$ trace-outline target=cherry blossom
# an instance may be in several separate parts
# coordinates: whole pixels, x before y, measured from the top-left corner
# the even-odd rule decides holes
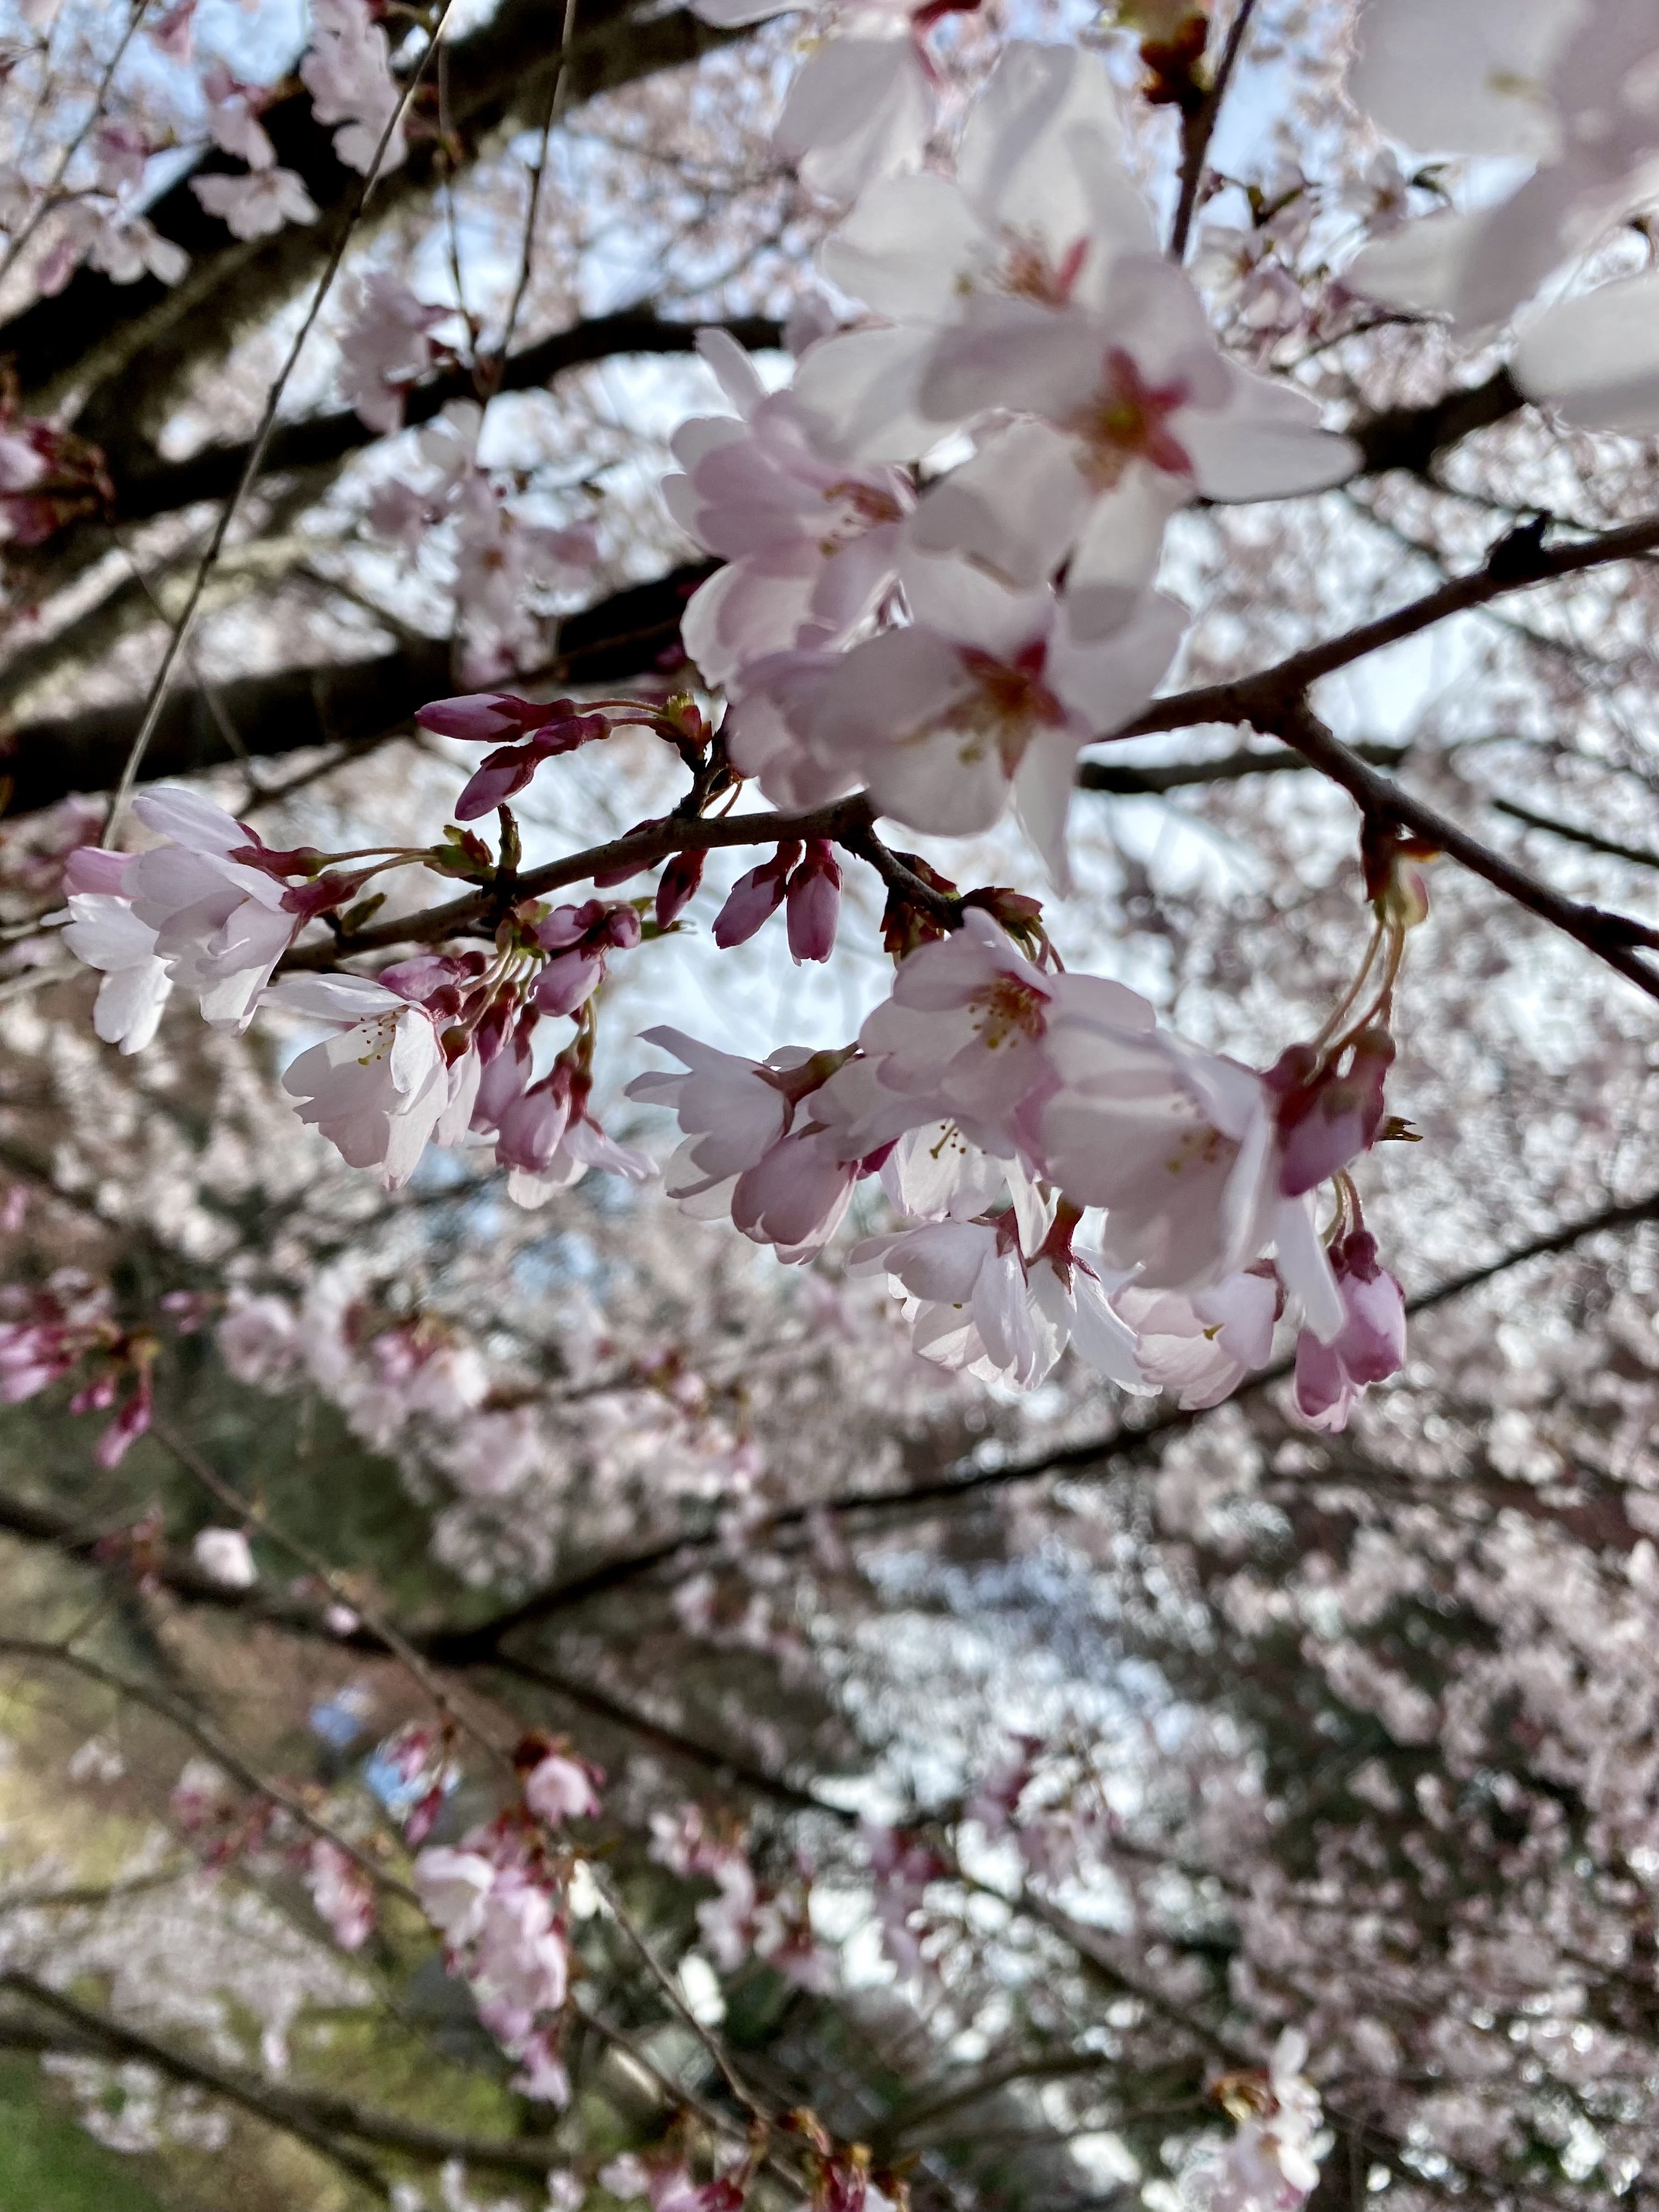
[[[273,235],[290,222],[308,223],[316,221],[319,213],[300,175],[286,167],[252,168],[240,176],[209,175],[191,179],[191,188],[207,212],[222,219],[234,236],[246,240]]]
[[[1148,213],[1122,162],[1117,95],[1103,61],[1072,47],[1014,41],[1005,50],[963,127],[952,179],[932,172],[872,181],[823,252],[825,273],[889,324],[827,338],[805,354],[794,380],[797,398],[820,418],[845,453],[889,460],[915,460],[939,441],[939,428],[917,411],[917,381],[939,331],[956,324],[975,298],[1024,300],[1057,309],[1073,301],[1100,307],[1119,255],[1150,250],[1155,243]]]
[[[1217,2094],[1238,2123],[1237,2133],[1208,2173],[1210,2212],[1295,2212],[1319,2184],[1319,2161],[1329,2141],[1321,2131],[1322,2114],[1319,2095],[1301,2071],[1309,2055],[1306,2039],[1299,2031],[1285,2029],[1276,2044],[1266,2073],[1228,2075],[1218,2086]]]
[[[920,380],[918,407],[943,428],[1008,407],[1036,419],[988,435],[975,459],[922,504],[915,535],[931,550],[960,549],[1000,568],[1014,583],[1032,584],[1071,552],[1068,592],[1115,606],[1118,592],[1151,580],[1168,515],[1194,495],[1226,501],[1281,498],[1322,489],[1352,473],[1358,457],[1351,441],[1322,430],[1315,402],[1285,382],[1253,375],[1218,349],[1191,280],[1165,260],[1140,252],[1118,258],[1099,309],[1012,298],[974,301],[959,324],[940,334]]]
[[[331,1028],[332,1034],[300,1053],[283,1073],[283,1086],[298,1103],[301,1120],[316,1125],[350,1164],[374,1170],[390,1188],[407,1182],[428,1142],[455,1143],[466,1129],[481,1070],[476,1054],[467,1050],[453,1066],[447,1061],[434,1015],[425,1007],[366,977],[340,975],[289,977],[271,989],[270,1004]]]
[[[137,919],[122,888],[137,858],[83,848],[70,856],[64,879],[69,894],[64,941],[77,959],[103,974],[94,1010],[94,1033],[127,1055],[141,1050],[153,1040],[173,986],[169,963],[156,954],[156,931]]]
[[[1136,1361],[1143,1379],[1154,1389],[1173,1392],[1182,1409],[1196,1410],[1216,1405],[1231,1395],[1249,1373],[1265,1367],[1271,1358],[1275,1322],[1284,1292],[1270,1265],[1259,1263],[1188,1297],[1175,1291],[1142,1290],[1133,1280],[1112,1293],[1112,1305],[1136,1334]]]
[[[816,418],[788,392],[769,394],[747,356],[726,333],[701,332],[698,345],[738,412],[736,417],[695,417],[676,431],[672,447],[684,472],[665,477],[661,489],[669,511],[694,539],[726,563],[691,597],[682,627],[687,651],[709,681],[724,684],[772,649],[837,644],[872,610],[896,580],[901,524],[915,502],[908,477],[894,468],[855,466],[820,451],[815,443]]]
[[[192,1555],[198,1565],[211,1580],[227,1589],[241,1589],[252,1587],[258,1580],[257,1571],[246,1534],[238,1528],[210,1528],[199,1531],[192,1542]]]
[[[794,727],[799,744],[818,763],[863,782],[879,811],[919,830],[959,836],[989,828],[1012,796],[1024,824],[1058,882],[1066,881],[1065,828],[1078,753],[1092,735],[1128,719],[1149,698],[1172,658],[1185,621],[1184,611],[1161,594],[1121,592],[1111,623],[1099,615],[1080,635],[1070,601],[1047,590],[1012,592],[962,561],[915,561],[904,572],[913,620],[908,627],[886,630],[836,658]],[[773,762],[761,768],[761,788],[783,804]]]
[[[1350,82],[1351,96],[1384,128],[1413,146],[1510,157],[1537,163],[1531,176],[1505,198],[1419,219],[1365,248],[1345,274],[1353,289],[1401,307],[1450,315],[1471,332],[1504,320],[1564,263],[1582,254],[1630,207],[1651,193],[1659,173],[1659,106],[1652,90],[1659,31],[1646,9],[1601,0],[1577,9],[1550,0],[1474,0],[1452,15],[1419,0],[1389,0],[1369,9]]]
[[[432,364],[435,353],[429,332],[448,319],[449,310],[422,302],[406,285],[388,270],[371,270],[355,280],[349,299],[349,319],[340,338],[338,374],[343,397],[370,428],[388,433],[402,427],[406,393]]]
[[[1035,1115],[1038,1145],[1048,1171],[1073,1200],[1108,1209],[1103,1248],[1111,1266],[1139,1268],[1141,1285],[1187,1291],[1212,1288],[1252,1263],[1272,1241],[1281,1275],[1302,1302],[1310,1328],[1327,1342],[1343,1327],[1345,1313],[1305,1196],[1285,1196],[1269,1088],[1258,1073],[1159,1029],[1121,1029],[1091,1012],[1067,1010],[1050,1024],[1047,1048],[1059,1082]]]
[[[587,1762],[555,1748],[546,1751],[526,1773],[523,1788],[526,1805],[538,1819],[556,1828],[569,1819],[590,1818],[599,1812],[600,1804],[598,1785],[603,1776]]]
[[[387,33],[374,17],[367,0],[312,0],[313,47],[300,65],[300,77],[312,97],[316,119],[324,125],[340,125],[333,141],[335,155],[343,165],[366,176],[373,169],[380,137],[398,110],[401,96],[391,73]],[[398,167],[407,151],[401,122],[392,131],[380,161],[383,172]]]

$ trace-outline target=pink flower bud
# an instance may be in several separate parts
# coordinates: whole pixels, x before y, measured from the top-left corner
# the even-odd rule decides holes
[[[1396,1052],[1387,1031],[1372,1027],[1354,1040],[1346,1073],[1339,1074],[1334,1063],[1316,1075],[1309,1068],[1307,1047],[1289,1048],[1267,1078],[1270,1089],[1279,1094],[1277,1113],[1281,1151],[1279,1188],[1283,1195],[1295,1198],[1314,1188],[1370,1146],[1382,1121],[1385,1081]]]
[[[524,733],[576,714],[574,702],[566,700],[535,703],[513,695],[489,692],[451,697],[428,704],[416,713],[416,722],[436,733],[469,742],[498,742],[511,733]]]
[[[790,951],[797,963],[828,961],[836,944],[842,877],[841,868],[827,840],[809,841],[802,863],[790,878],[787,889],[787,933]]]
[[[559,1146],[571,1116],[574,1084],[571,1069],[557,1062],[548,1076],[508,1105],[501,1120],[495,1155],[500,1164],[533,1174],[544,1173]]]
[[[657,888],[654,913],[658,927],[665,929],[671,926],[689,903],[700,885],[707,855],[702,850],[685,850],[672,856],[664,870]]]
[[[778,846],[772,860],[761,864],[741,877],[732,889],[714,925],[714,941],[722,949],[730,949],[748,940],[763,926],[784,899],[788,876],[800,856],[800,845],[792,842]]]

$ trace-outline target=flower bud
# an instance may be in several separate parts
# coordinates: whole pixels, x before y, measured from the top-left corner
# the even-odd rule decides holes
[[[815,839],[808,842],[805,858],[789,880],[787,890],[787,932],[790,951],[797,963],[807,961],[824,962],[830,958],[836,943],[842,878],[841,869],[827,841]]]
[[[758,932],[785,898],[788,876],[800,856],[800,845],[792,842],[779,845],[771,860],[761,864],[741,877],[732,889],[714,925],[714,943],[722,949],[730,949],[744,942]]]

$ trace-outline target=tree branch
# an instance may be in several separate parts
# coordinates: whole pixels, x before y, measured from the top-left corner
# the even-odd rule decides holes
[[[342,2136],[433,2163],[456,2160],[489,2170],[539,2178],[567,2161],[568,2153],[552,2142],[528,2137],[479,2138],[410,2121],[321,2091],[300,2089],[216,2064],[156,2039],[85,2005],[15,1968],[0,1974],[0,1988],[12,1990],[57,2016],[87,2040],[155,2068],[171,2078],[220,2097],[333,2154],[333,2138]],[[373,2177],[384,2195],[386,2184]]]
[[[1136,1428],[1121,1425],[1109,1433],[1026,1459],[989,1467],[959,1462],[935,1480],[894,1492],[855,1491],[813,1504],[781,1509],[751,1533],[752,1540],[803,1526],[820,1513],[839,1517],[861,1512],[916,1511],[1066,1473],[1104,1474],[1201,1420],[1211,1409],[1170,1409]],[[463,1666],[495,1651],[510,1635],[642,1579],[659,1567],[720,1551],[725,1540],[718,1530],[684,1534],[605,1562],[530,1594],[514,1606],[467,1628],[434,1631],[422,1642],[426,1655],[440,1664]],[[1618,1233],[1659,1219],[1659,1189],[1641,1199],[1607,1208],[1561,1226],[1408,1299],[1407,1311],[1413,1316],[1447,1304],[1535,1259],[1561,1255],[1598,1234]],[[1288,1378],[1294,1363],[1284,1361],[1249,1379],[1225,1404],[1233,1404]]]
[[[1241,55],[1256,0],[1241,0],[1228,33],[1212,84],[1200,105],[1182,118],[1182,146],[1179,193],[1169,246],[1169,258],[1179,265],[1185,259],[1192,222],[1196,210],[1209,147],[1233,73]]]

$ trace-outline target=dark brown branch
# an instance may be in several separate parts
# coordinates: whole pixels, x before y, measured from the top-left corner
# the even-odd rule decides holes
[[[518,392],[540,388],[571,369],[619,356],[678,355],[691,352],[702,323],[661,318],[647,304],[574,323],[509,357],[492,390]],[[249,446],[241,442],[207,445],[182,460],[167,462],[149,452],[136,459],[117,481],[115,504],[106,520],[118,524],[146,520],[201,501],[222,498],[233,489],[247,462]],[[283,424],[270,438],[261,463],[262,476],[333,465],[381,438],[353,409],[343,409]],[[459,364],[412,387],[404,404],[404,425],[414,427],[434,419],[451,401],[477,396],[471,369]],[[747,315],[718,324],[751,351],[781,344],[781,325],[771,318]],[[76,535],[95,542],[99,526],[88,522]],[[54,540],[49,552],[55,562],[64,546],[62,538]]]
[[[219,707],[250,757],[267,757],[337,744],[364,744],[406,727],[418,707],[454,689],[447,641],[421,640],[373,659],[289,669],[275,676],[240,678],[215,687]],[[708,564],[690,564],[644,585],[629,587],[564,621],[558,660],[520,681],[603,684],[626,682],[676,653],[684,601],[711,570]],[[0,770],[12,779],[12,814],[37,811],[74,793],[96,793],[114,784],[140,721],[137,702],[27,724],[0,737]],[[146,758],[149,781],[198,773],[235,759],[202,690],[182,685],[169,695]]]
[[[1638,955],[1636,946],[1659,947],[1659,929],[1566,897],[1479,841],[1436,808],[1405,792],[1392,780],[1377,773],[1334,736],[1304,703],[1282,708],[1264,724],[1304,754],[1312,765],[1349,793],[1370,823],[1400,825],[1451,857],[1522,908],[1565,934],[1656,1000],[1659,1000],[1659,970]]]
[[[156,2040],[18,1970],[0,1974],[0,1988],[11,1990],[55,2015],[85,2041],[153,2067],[170,2078],[204,2090],[334,2154],[340,2136],[434,2162],[458,2160],[483,2169],[539,2178],[565,2161],[568,2154],[551,2142],[528,2138],[478,2138],[412,2122],[321,2091],[300,2089],[225,2067]]]
[[[765,811],[706,817],[672,817],[521,874],[505,892],[481,890],[426,912],[374,927],[350,938],[296,950],[283,963],[285,969],[333,968],[339,959],[411,942],[436,942],[469,932],[492,933],[500,907],[568,887],[632,864],[642,870],[681,850],[708,850],[822,840],[837,842],[873,866],[889,884],[952,927],[960,919],[960,902],[927,885],[875,836],[867,798],[857,794],[797,815]]]
[[[1631,845],[1607,837],[1603,835],[1542,815],[1507,799],[1494,797],[1488,801],[1495,811],[1532,829],[1545,831],[1565,841],[1631,864],[1659,870],[1659,852],[1649,848]]]
[[[1169,247],[1169,257],[1178,264],[1185,259],[1192,222],[1197,208],[1209,147],[1225,96],[1247,36],[1256,0],[1240,0],[1210,88],[1200,103],[1183,118],[1180,188]]]
[[[960,1463],[935,1480],[898,1491],[860,1491],[773,1513],[751,1540],[802,1527],[816,1516],[922,1511],[969,1497],[1069,1473],[1103,1476],[1135,1462],[1150,1448],[1190,1427],[1209,1411],[1173,1408],[1134,1428],[1126,1427],[1031,1458],[988,1467]],[[440,1663],[461,1666],[484,1658],[516,1632],[632,1584],[661,1567],[718,1552],[725,1540],[717,1530],[677,1537],[607,1561],[535,1592],[491,1618],[465,1629],[433,1632],[422,1642],[426,1655]],[[1413,1316],[1454,1301],[1517,1267],[1569,1251],[1595,1235],[1619,1233],[1659,1219],[1659,1191],[1563,1225],[1415,1296],[1407,1303]],[[1285,1361],[1252,1378],[1227,1404],[1284,1381],[1292,1370]]]
[[[1237,781],[1262,775],[1307,769],[1311,764],[1300,753],[1289,750],[1268,752],[1249,746],[1211,760],[1141,766],[1121,766],[1087,758],[1079,763],[1078,787],[1111,795],[1160,795],[1174,790]],[[1358,757],[1377,766],[1399,766],[1411,750],[1409,744],[1367,744],[1352,748]]]
[[[1399,469],[1425,477],[1439,457],[1469,436],[1517,412],[1528,403],[1505,366],[1476,386],[1458,387],[1427,405],[1395,407],[1361,419],[1346,434],[1358,444],[1363,456],[1362,475],[1372,475]]]

